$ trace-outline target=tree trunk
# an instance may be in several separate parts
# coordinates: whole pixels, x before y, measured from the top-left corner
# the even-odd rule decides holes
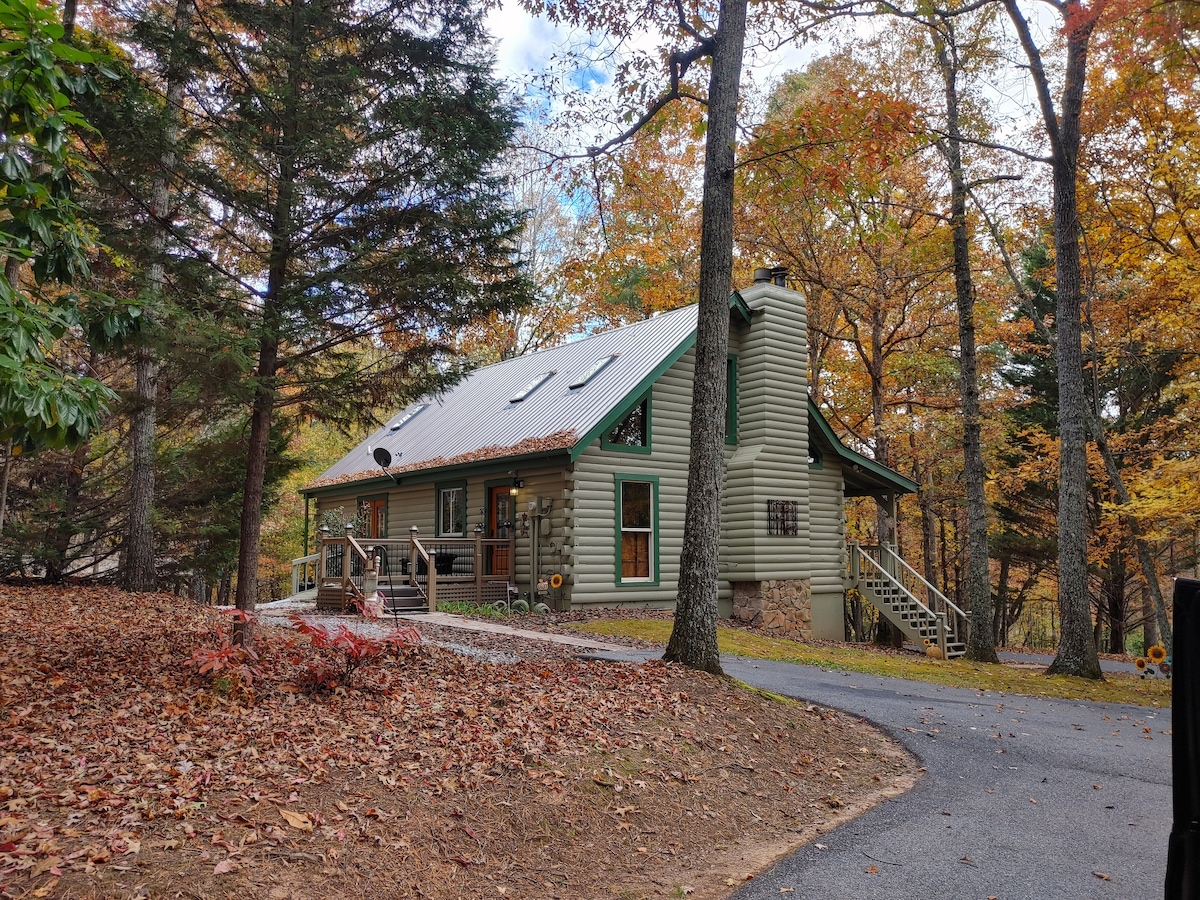
[[[1011,557],[1005,556],[1000,559],[1000,567],[997,586],[996,601],[993,608],[993,633],[997,641],[998,646],[1008,646],[1008,632],[1010,625],[1008,605],[1009,584],[1011,565]]]
[[[724,472],[724,419],[729,322],[728,300],[731,289],[736,126],[748,0],[724,0],[712,49],[703,191],[699,303],[691,425],[691,452],[675,620],[664,659],[714,673],[721,673],[716,633],[717,602],[721,529],[721,496]]]
[[[1159,643],[1160,637],[1155,605],[1147,588],[1143,595],[1143,651],[1143,655],[1149,647]]]
[[[1121,654],[1125,653],[1126,597],[1126,586],[1127,576],[1123,548],[1119,547],[1111,551],[1107,580],[1105,584],[1105,610],[1109,632],[1107,647],[1108,653]]]
[[[943,144],[951,182],[951,219],[960,355],[960,390],[962,399],[964,472],[968,540],[966,591],[970,622],[967,658],[975,661],[997,662],[991,598],[988,541],[988,521],[981,436],[978,376],[974,315],[974,294],[966,213],[967,191],[962,159],[957,89],[957,48],[938,41],[937,56],[944,83],[946,105],[947,137]]]
[[[143,334],[134,355],[136,389],[135,406],[130,424],[131,472],[128,525],[124,559],[124,585],[130,591],[153,591],[157,585],[153,519],[156,466],[157,386],[159,363],[151,334]],[[170,219],[171,181],[176,165],[180,115],[185,85],[180,42],[188,37],[194,0],[177,0],[174,16],[172,44],[166,70],[165,112],[167,119],[163,134],[163,149],[151,187],[151,211],[156,220],[147,247],[150,259],[146,281],[148,322],[152,320],[165,283],[164,255],[168,237],[165,222]]]
[[[6,444],[3,469],[0,475],[0,545],[3,541],[3,531],[6,515],[6,509],[7,495],[11,472],[14,464],[14,457],[12,452],[14,444],[12,439],[9,439]]]
[[[1082,353],[1082,298],[1076,182],[1088,45],[1095,23],[1094,15],[1076,0],[1069,0],[1061,10],[1065,23],[1067,55],[1060,114],[1056,114],[1042,60],[1027,23],[1014,0],[1004,0],[1027,56],[1051,150],[1054,238],[1056,270],[1056,362],[1058,371],[1060,454],[1058,515],[1059,559],[1058,594],[1061,624],[1058,652],[1047,672],[1103,679],[1092,631],[1091,609],[1087,589],[1086,407]]]
[[[123,557],[124,568],[123,581],[126,589],[135,592],[156,590],[157,580],[153,525],[153,506],[155,483],[155,451],[158,362],[154,350],[144,343],[135,352],[136,399],[130,425],[131,467],[128,525]]]

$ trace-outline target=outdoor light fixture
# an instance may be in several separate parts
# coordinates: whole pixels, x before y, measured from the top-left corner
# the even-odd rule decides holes
[[[517,496],[519,489],[524,488],[524,483],[522,479],[518,478],[514,478],[509,493],[513,496]]]

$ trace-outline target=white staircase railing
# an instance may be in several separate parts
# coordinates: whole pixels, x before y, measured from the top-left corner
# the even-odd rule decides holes
[[[863,547],[852,541],[849,545],[850,578],[847,585],[856,589],[911,640],[920,644],[925,636],[935,640],[947,657],[961,655],[965,644],[967,620],[964,612],[926,580],[889,547]]]
[[[936,613],[944,614],[951,630],[959,642],[967,644],[969,621],[967,614],[944,594],[928,581],[890,547],[885,545],[880,548],[881,558],[892,562],[892,570],[907,589],[919,595],[924,594],[924,605]]]

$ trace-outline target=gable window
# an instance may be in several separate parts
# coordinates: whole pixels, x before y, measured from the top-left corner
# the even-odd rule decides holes
[[[387,537],[387,495],[382,495],[358,498],[358,506],[362,530],[360,536],[368,538],[382,538]]]
[[[658,519],[657,510],[658,480],[656,476],[633,475],[616,475],[617,554],[617,584],[658,584]]]
[[[734,354],[729,354],[727,361],[727,383],[725,429],[725,444],[736,444],[738,440],[738,357]]]
[[[462,483],[452,485],[438,485],[436,492],[437,498],[437,533],[438,537],[466,535],[466,486]]]
[[[648,393],[602,436],[601,442],[602,448],[645,453],[650,453],[650,419],[651,411],[650,396]]]
[[[819,448],[814,445],[810,439],[808,447],[808,467],[814,469],[819,469],[823,468],[823,457]]]

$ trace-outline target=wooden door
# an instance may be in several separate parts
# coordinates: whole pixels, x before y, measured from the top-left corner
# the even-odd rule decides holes
[[[508,484],[490,487],[488,494],[488,508],[486,537],[490,539],[510,540],[512,535],[514,502]],[[512,576],[510,544],[488,544],[485,552],[486,566],[485,571],[487,575],[510,579]]]

